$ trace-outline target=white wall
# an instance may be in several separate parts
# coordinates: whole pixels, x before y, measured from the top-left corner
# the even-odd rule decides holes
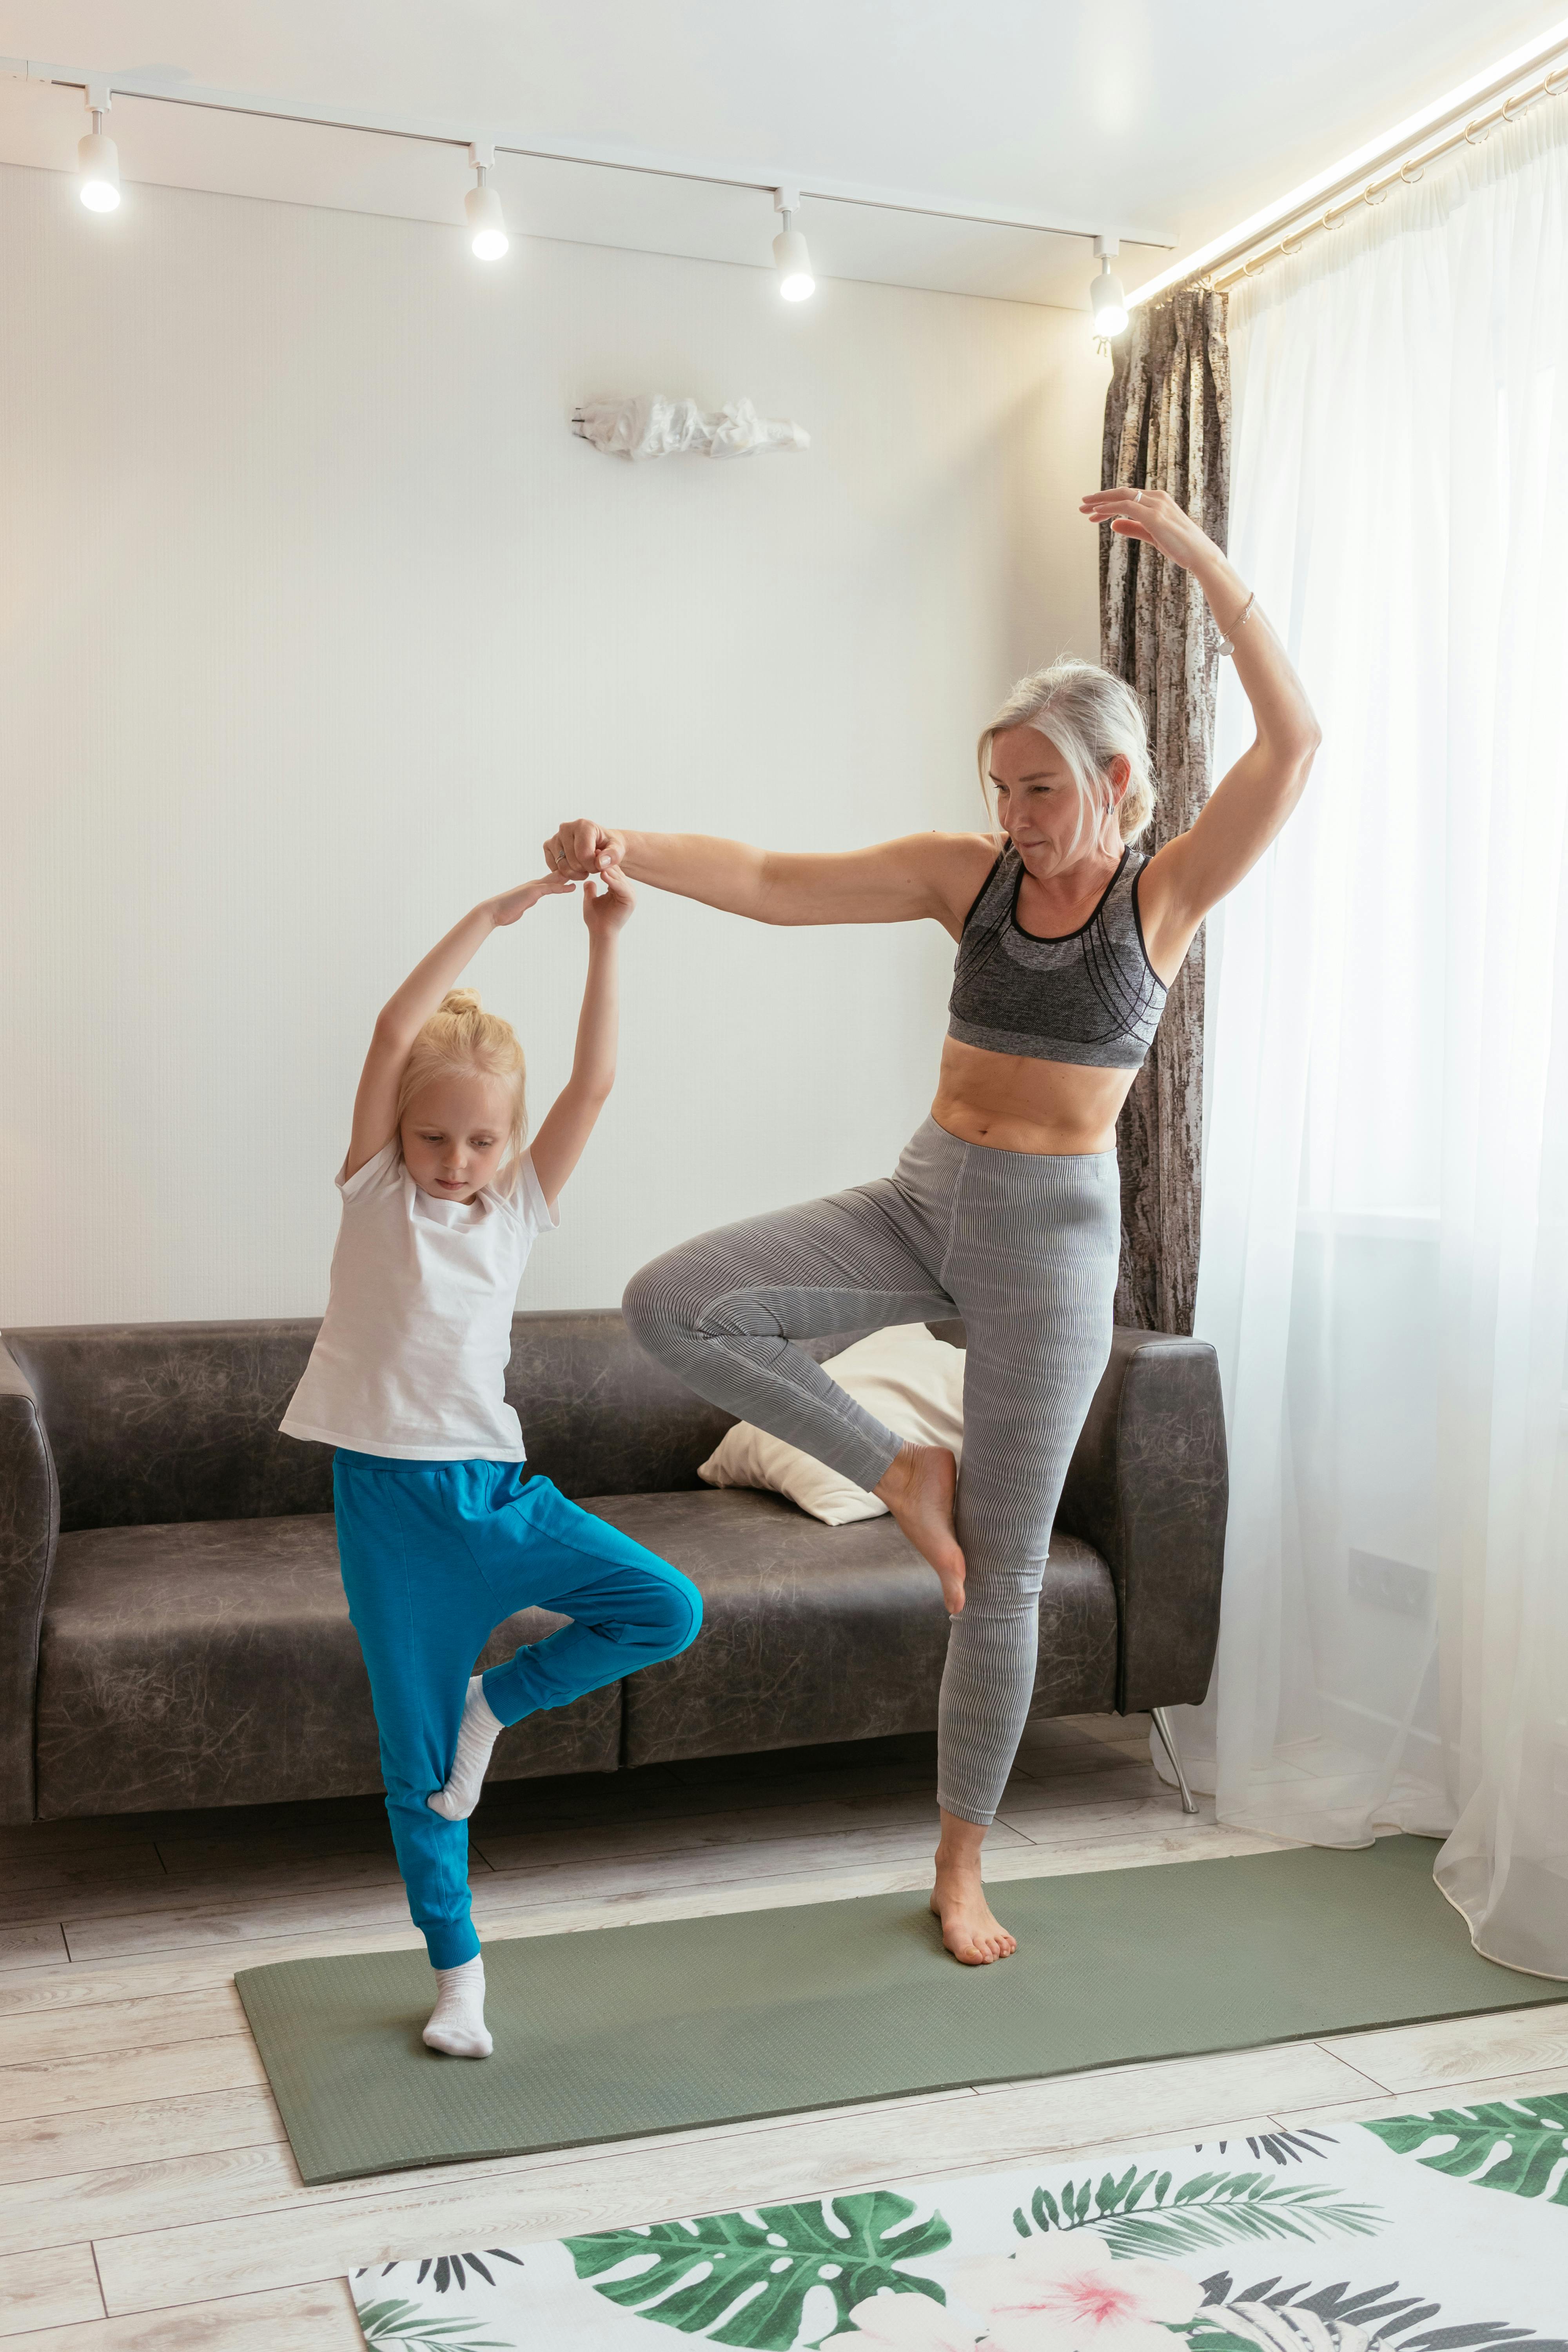
[[[779,304],[769,273],[562,244],[522,242],[499,269],[475,266],[455,230],[141,186],[109,223],[85,216],[64,176],[0,168],[0,732],[5,846],[0,964],[7,1038],[0,1104],[0,1321],[10,1324],[312,1313],[322,1306],[351,1098],[373,1014],[410,964],[475,899],[539,869],[541,838],[566,814],[826,848],[980,818],[971,745],[990,704],[1020,669],[1063,648],[1095,653],[1095,541],[1075,502],[1096,479],[1105,372],[1077,314],[832,282],[801,312]],[[523,1306],[608,1305],[645,1258],[704,1226],[883,1172],[930,1102],[952,948],[937,929],[775,933],[648,893],[625,940],[627,994],[621,1084],[521,1293]],[[627,467],[573,438],[565,420],[580,395],[654,387],[713,402],[742,393],[810,427],[807,456]],[[530,1047],[535,1111],[564,1076],[583,961],[576,908],[561,902],[487,944],[470,975]]]

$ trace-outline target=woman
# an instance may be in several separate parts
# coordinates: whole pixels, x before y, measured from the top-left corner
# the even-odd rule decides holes
[[[1321,737],[1286,653],[1225,556],[1163,492],[1117,488],[1086,497],[1080,511],[1191,570],[1226,637],[1256,721],[1256,740],[1213,793],[1192,829],[1147,859],[1131,846],[1153,807],[1143,719],[1131,690],[1094,665],[1067,661],[1021,682],[980,739],[1000,835],[923,833],[846,855],[784,856],[705,836],[621,833],[585,819],[564,824],[545,848],[552,871],[574,881],[614,866],[636,880],[775,925],[937,919],[959,943],[949,1024],[933,1108],[890,1178],[703,1235],[642,1269],[626,1293],[626,1316],[638,1339],[700,1393],[845,1473],[879,1496],[939,1577],[952,1620],[938,1732],[941,1830],[931,1901],[951,1954],[973,1965],[1008,1956],[1016,1941],[992,1915],[981,1883],[981,1848],[1007,1778],[1034,1689],[1040,1589],[1055,1511],[1073,1447],[1108,1357],[1121,1237],[1114,1124],[1198,924],[1259,857],[1300,796]],[[853,1402],[792,1339],[958,1314],[967,1329],[963,1478],[949,1452],[903,1442]]]

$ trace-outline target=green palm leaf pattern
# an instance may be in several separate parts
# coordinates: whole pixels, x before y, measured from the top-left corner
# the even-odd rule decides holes
[[[1420,2294],[1405,2294],[1396,2281],[1366,2287],[1342,2281],[1330,2285],[1290,2284],[1277,2276],[1237,2288],[1227,2273],[1205,2279],[1205,2305],[1180,2334],[1191,2352],[1258,2352],[1260,2343],[1283,2352],[1299,2345],[1303,2352],[1323,2352],[1326,2346],[1369,2345],[1378,2352],[1568,2352],[1568,2343],[1497,2319],[1456,2324],[1456,2314],[1444,2315],[1439,2305]]]
[[[1568,2205],[1568,2091],[1372,2122],[1362,2125],[1396,2154],[1416,2154],[1421,2164],[1483,2187],[1530,2199],[1544,2197],[1548,2202]],[[1421,2154],[1434,2139],[1447,2139],[1451,2145]]]
[[[915,2203],[889,2190],[879,2190],[797,2204],[656,2224],[565,2239],[580,2278],[594,2281],[597,2291],[649,2320],[758,2352],[784,2352],[795,2342],[807,2294],[817,2285],[830,2291],[842,2326],[854,2305],[886,2288],[919,2292],[942,2304],[942,2287],[900,2267],[946,2249],[952,2233],[939,2214],[910,2228]],[[638,2267],[619,2277],[605,2276],[635,2261]]]
[[[367,2344],[376,2347],[397,2346],[401,2352],[515,2352],[510,2341],[491,2338],[470,2332],[475,2323],[457,2315],[432,2318],[422,2315],[416,2306],[402,2299],[393,2299],[363,2306],[357,2315]]]
[[[1296,2130],[1281,2128],[1272,2132],[1247,2137],[1244,2144],[1255,2159],[1265,2155],[1279,2167],[1309,2157],[1321,2157],[1336,2144],[1334,2135],[1316,2129]],[[1223,2139],[1215,2143],[1218,2154],[1226,2154],[1230,2144]],[[1203,2143],[1197,2143],[1194,2153],[1201,2153]]]
[[[444,2294],[451,2284],[462,2291],[468,2284],[467,2270],[474,2272],[489,2284],[495,2284],[494,2275],[487,2266],[487,2260],[524,2267],[521,2257],[502,2248],[485,2249],[486,2260],[474,2251],[418,2260],[415,2284],[421,2284],[432,2273],[437,2292]],[[396,2269],[413,2267],[412,2262],[392,2262],[379,2266],[380,2277],[384,2278]],[[371,2264],[354,2273],[363,2278]]]
[[[1173,2255],[1245,2240],[1284,2238],[1312,2241],[1335,2235],[1369,2236],[1384,2225],[1376,2209],[1338,2199],[1331,2187],[1282,2182],[1270,2174],[1205,2172],[1173,2190],[1173,2174],[1133,2166],[1117,2179],[1108,2172],[1098,2180],[1068,2181],[1055,2196],[1044,2187],[1036,2189],[1028,2210],[1016,2209],[1012,2219],[1019,2236],[1092,2227],[1118,2255]]]

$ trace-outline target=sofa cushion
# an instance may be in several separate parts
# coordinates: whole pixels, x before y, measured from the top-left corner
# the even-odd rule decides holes
[[[824,1361],[824,1368],[842,1391],[896,1435],[921,1445],[942,1447],[962,1457],[965,1352],[936,1339],[921,1323],[875,1331]],[[847,1476],[801,1448],[744,1420],[731,1427],[697,1474],[701,1483],[717,1487],[751,1487],[782,1494],[811,1517],[834,1528],[887,1515],[887,1506]]]
[[[705,1622],[697,1642],[679,1657],[643,1670],[626,1683],[625,1761],[630,1765],[934,1728],[949,1625],[936,1579],[887,1517],[828,1528],[769,1492],[734,1489],[596,1497],[584,1505],[690,1576],[704,1594]],[[1033,1715],[1105,1711],[1114,1706],[1118,1609],[1109,1571],[1098,1553],[1075,1538],[1055,1535],[1041,1599],[1041,1637]]]
[[[278,1801],[373,1791],[382,1787],[369,1686],[340,1580],[331,1514],[104,1528],[61,1537],[45,1607],[37,1699],[38,1813],[43,1818]],[[617,1768],[621,1736],[621,1687],[618,1683],[508,1729],[498,1742],[490,1775],[502,1779]],[[496,1630],[481,1658],[487,1666],[567,1622],[542,1610],[526,1610]]]

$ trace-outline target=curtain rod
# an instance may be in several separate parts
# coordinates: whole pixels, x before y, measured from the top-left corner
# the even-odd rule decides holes
[[[546,142],[429,118],[376,116],[353,108],[272,99],[145,75],[103,71],[15,58],[0,58],[0,76],[83,90],[89,104],[108,105],[108,95],[467,150],[477,141],[498,152],[539,161],[566,163],[771,194],[783,184],[819,201],[1088,240],[1108,233],[1106,221],[1047,218],[988,204],[783,172],[735,168],[661,152],[564,140]],[[1145,226],[1117,228],[1122,243],[1173,251],[1174,236]]]
[[[1354,195],[1325,208],[1321,215],[1222,270],[1205,273],[1220,291],[1260,273],[1273,259],[1293,256],[1310,235],[1338,227],[1356,204],[1381,205],[1394,187],[1419,181],[1426,165],[1460,146],[1480,144],[1496,126],[1510,122],[1545,98],[1562,96],[1568,89],[1568,54],[1533,89],[1504,98],[1500,103],[1471,115],[1463,126],[1436,141],[1413,149],[1394,168],[1374,176]]]
[[[1258,273],[1272,260],[1296,254],[1303,241],[1320,230],[1338,227],[1357,203],[1381,205],[1394,186],[1416,182],[1428,163],[1463,144],[1479,144],[1496,125],[1512,121],[1542,99],[1568,92],[1568,26],[1560,24],[1551,33],[1432,105],[1408,129],[1403,126],[1320,176],[1299,203],[1287,199],[1269,219],[1246,224],[1246,232],[1222,237],[1129,294],[1130,310],[1176,288],[1196,285],[1223,291]]]

